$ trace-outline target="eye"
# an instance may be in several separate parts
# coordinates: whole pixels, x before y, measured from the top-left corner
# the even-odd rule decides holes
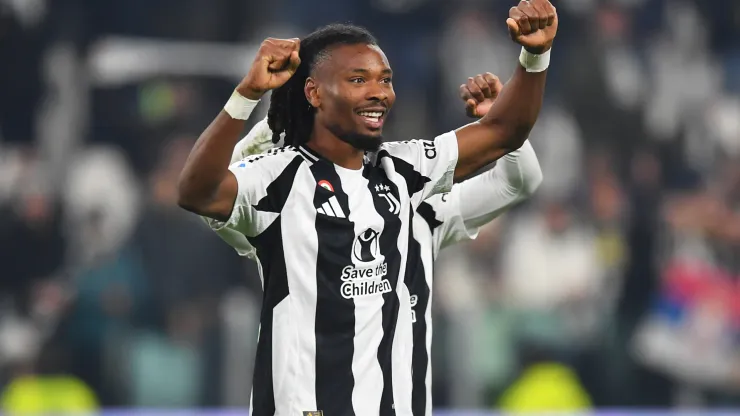
[[[356,83],[359,84],[364,83],[364,79],[360,77],[357,77],[355,78],[350,79],[351,84],[352,83]]]
[[[392,78],[390,77],[386,77],[381,80],[381,82],[387,84],[391,84],[392,82]]]

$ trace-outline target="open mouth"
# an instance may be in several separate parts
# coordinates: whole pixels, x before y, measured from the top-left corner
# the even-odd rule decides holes
[[[369,128],[376,129],[381,127],[383,123],[386,110],[384,109],[365,109],[356,112],[363,119],[365,123]]]

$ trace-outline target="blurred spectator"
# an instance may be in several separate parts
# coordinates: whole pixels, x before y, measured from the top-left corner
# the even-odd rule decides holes
[[[467,123],[457,96],[459,85],[470,75],[490,71],[508,80],[519,49],[508,39],[504,21],[511,3],[470,0],[237,1],[173,0],[90,1],[0,0],[0,369],[4,411],[93,410],[100,406],[194,407],[247,406],[260,305],[258,266],[239,257],[195,217],[175,206],[176,177],[198,132],[216,115],[252,58],[245,52],[268,36],[298,37],[330,21],[352,21],[373,30],[389,58],[399,99],[385,132],[390,140],[432,136]],[[737,277],[740,272],[740,167],[740,2],[733,0],[561,0],[557,3],[560,22],[543,110],[530,137],[544,170],[544,182],[535,198],[484,229],[476,241],[450,249],[442,255],[435,284],[433,363],[435,406],[481,408],[496,404],[504,410],[605,407],[740,406]],[[153,55],[141,45],[161,42]]]
[[[61,208],[49,191],[42,163],[28,153],[23,158],[23,167],[10,195],[11,201],[8,206],[0,206],[0,210],[4,211],[0,221],[0,250],[3,254],[2,273],[0,273],[0,296],[13,296],[15,306],[24,313],[28,313],[32,288],[42,280],[54,278],[61,272],[66,248],[62,228]]]

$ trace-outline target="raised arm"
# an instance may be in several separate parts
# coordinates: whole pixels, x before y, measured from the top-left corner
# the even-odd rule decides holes
[[[481,120],[462,127],[456,131],[458,143],[458,160],[455,171],[455,179],[463,178],[523,145],[536,121],[542,104],[547,71],[546,66],[553,40],[557,32],[558,22],[555,7],[546,0],[520,1],[518,6],[511,9],[507,24],[512,39],[523,46],[520,62],[511,78],[506,84],[495,102]],[[471,93],[479,99],[490,97],[491,91],[487,83],[483,83]],[[486,74],[487,80],[492,81],[490,74]]]
[[[502,157],[493,169],[457,185],[460,189],[460,214],[467,228],[479,228],[499,216],[518,203],[530,197],[541,184],[543,176],[537,157],[529,141],[525,141],[522,147]]]
[[[187,210],[214,219],[224,221],[230,218],[239,189],[236,177],[229,169],[230,161],[234,148],[243,132],[245,122],[261,97],[265,92],[283,85],[295,72],[300,62],[299,55],[299,40],[266,39],[262,44],[248,74],[241,82],[224,108],[200,136],[193,148],[180,175],[178,186],[178,205]]]
[[[475,238],[480,227],[490,222],[518,203],[530,197],[542,183],[542,172],[536,155],[529,141],[525,141],[522,147],[503,156],[492,169],[465,181],[454,185],[450,194],[436,195],[426,201],[431,206],[442,226],[434,230],[435,254],[443,247],[465,240]],[[468,115],[479,118],[488,112],[503,88],[501,84],[495,76],[489,74],[485,79],[483,75],[472,76],[465,85],[461,86],[462,97],[466,102],[466,108]],[[465,99],[466,95],[472,97],[471,90],[483,83],[487,84],[491,91],[491,97]]]

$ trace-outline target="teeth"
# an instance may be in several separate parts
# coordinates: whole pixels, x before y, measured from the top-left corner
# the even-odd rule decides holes
[[[360,114],[360,115],[365,117],[376,118],[376,119],[381,117],[384,114],[381,112],[377,112],[363,111],[358,113]]]

